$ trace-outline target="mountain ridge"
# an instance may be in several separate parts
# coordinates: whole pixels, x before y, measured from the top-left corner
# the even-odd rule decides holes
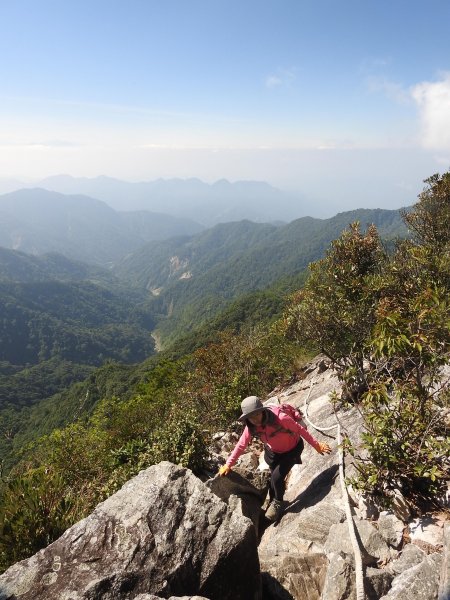
[[[289,221],[305,214],[305,199],[298,194],[294,195],[279,189],[263,181],[251,181],[247,180],[232,182],[225,179],[220,179],[211,184],[206,183],[197,178],[178,178],[164,179],[160,178],[152,181],[128,182],[104,176],[92,178],[77,178],[66,175],[57,175],[40,181],[39,185],[47,189],[64,193],[82,193],[103,200],[116,210],[150,210],[193,219],[208,227],[223,222],[246,219],[258,222]]]
[[[190,220],[157,213],[143,212],[136,214],[115,211],[103,201],[83,195],[67,195],[38,188],[17,190],[0,196],[0,246],[26,252],[30,254],[41,254],[54,251],[84,262],[105,265],[118,260],[125,255],[151,239],[162,239],[176,235],[199,232],[204,227]]]
[[[353,221],[360,220],[363,228],[372,223],[376,225],[382,237],[406,236],[407,232],[398,210],[372,209],[360,209],[341,213],[329,219],[301,218],[281,226],[253,223],[249,221],[221,224],[188,238],[175,238],[158,245],[153,242],[143,246],[116,264],[112,271],[119,278],[133,286],[145,288],[153,294],[154,311],[160,315],[158,331],[171,337],[176,330],[183,331],[192,326],[193,320],[200,322],[213,317],[238,295],[262,289],[284,276],[299,274],[307,268],[308,264],[322,257],[332,240],[337,238]]]

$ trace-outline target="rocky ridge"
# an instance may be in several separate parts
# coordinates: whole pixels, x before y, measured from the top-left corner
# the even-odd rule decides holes
[[[260,459],[261,447],[255,442],[228,477],[215,477],[204,483],[187,470],[169,463],[161,463],[143,471],[102,504],[88,517],[71,528],[58,540],[32,557],[13,566],[0,577],[0,600],[82,600],[154,600],[158,598],[208,600],[351,600],[356,599],[354,561],[339,481],[335,432],[320,433],[308,426],[313,436],[332,445],[332,455],[322,456],[306,443],[301,465],[296,465],[289,476],[286,495],[289,505],[278,523],[270,524],[261,517],[261,506],[267,491],[268,475]],[[399,494],[393,512],[378,512],[373,504],[350,489],[353,513],[363,556],[366,600],[450,600],[450,523],[445,520],[445,512],[413,520]],[[339,386],[336,376],[320,358],[310,364],[303,378],[286,389],[275,391],[270,401],[288,402],[302,409],[307,397],[309,419],[322,427],[334,425],[336,418],[327,394]],[[337,413],[343,432],[357,442],[363,426],[357,408]],[[237,434],[222,433],[216,435],[211,449],[217,465],[235,444]],[[347,458],[346,474],[351,476],[353,467]]]

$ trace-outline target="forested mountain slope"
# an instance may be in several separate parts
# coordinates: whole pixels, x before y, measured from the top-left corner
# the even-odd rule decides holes
[[[118,260],[131,251],[152,239],[163,239],[182,234],[195,234],[204,228],[191,220],[143,211],[136,213],[117,213],[104,202],[85,196],[69,196],[37,188],[20,190],[0,196],[0,246],[23,251],[35,255],[50,252],[58,252],[72,258],[95,264],[107,265]]]
[[[240,221],[231,223],[221,224],[191,237],[180,237],[160,242],[150,242],[125,258],[113,268],[113,273],[120,278],[138,286],[156,292],[160,288],[165,288],[173,282],[206,273],[213,268],[233,258],[240,258],[251,249],[260,244],[262,240],[269,240],[278,227],[267,224],[259,224],[248,221]]]
[[[161,382],[165,376],[164,367],[165,361],[176,361],[190,355],[198,349],[212,343],[217,343],[222,332],[226,330],[234,334],[267,324],[280,315],[285,306],[288,293],[299,288],[303,284],[304,276],[283,278],[270,288],[242,296],[230,304],[225,311],[212,320],[196,328],[191,332],[181,333],[176,342],[165,351],[157,355],[153,355],[136,365],[128,365],[110,362],[97,368],[73,364],[65,360],[54,358],[27,369],[22,369],[3,363],[3,375],[0,379],[0,393],[5,400],[0,409],[0,431],[4,434],[0,439],[0,459],[8,469],[17,462],[22,448],[35,439],[90,413],[100,399],[115,397],[125,400],[138,392],[148,379],[148,375],[159,363],[162,373]],[[28,406],[19,401],[18,392],[23,394],[22,399],[28,398]]]
[[[154,311],[162,316],[157,328],[173,340],[176,333],[190,329],[203,320],[214,317],[227,303],[241,294],[266,287],[281,277],[300,273],[312,262],[321,257],[332,240],[338,237],[350,222],[358,220],[363,227],[371,223],[375,224],[384,238],[404,236],[408,233],[398,211],[361,209],[354,211],[341,213],[330,219],[301,218],[283,226],[253,223],[248,221],[222,224],[192,237],[169,240],[161,244],[152,243],[143,247],[120,262],[113,271],[116,275],[131,284],[147,288],[154,296]]]
[[[138,362],[153,352],[153,341],[150,335],[154,322],[148,312],[132,305],[122,296],[88,282],[69,282],[48,281],[29,283],[0,282],[0,362],[3,367],[0,371],[7,376],[12,372],[17,373],[25,370],[27,377],[22,373],[23,386],[16,387],[6,394],[2,386],[4,377],[0,376],[0,398],[8,403],[25,405],[32,401],[35,395],[30,379],[39,376],[39,371],[31,372],[30,367],[49,361],[57,367],[58,361],[65,361],[74,365],[98,366],[108,359],[126,362]],[[83,367],[81,374],[85,376],[87,370]]]
[[[0,247],[0,408],[29,406],[69,386],[72,382],[84,379],[94,367],[103,364],[107,359],[128,363],[140,362],[153,353],[154,345],[151,335],[155,322],[149,309],[144,306],[145,294],[121,283],[108,270],[73,261],[57,254],[36,257]]]
[[[24,439],[33,438],[33,431],[43,432],[50,423],[56,426],[72,418],[86,392],[86,387],[72,396],[62,391],[73,383],[85,379],[94,368],[111,359],[120,363],[141,362],[153,353],[153,342],[150,332],[156,328],[169,352],[170,356],[180,357],[216,339],[217,332],[227,328],[237,332],[246,325],[255,325],[279,315],[284,305],[286,293],[303,285],[306,264],[322,256],[330,240],[353,219],[360,219],[363,224],[374,220],[389,235],[402,232],[398,211],[363,211],[342,214],[325,221],[309,218],[300,219],[285,226],[252,223],[247,221],[219,225],[192,237],[185,236],[151,243],[123,261],[114,272],[74,261],[54,253],[39,257],[7,249],[0,249],[0,331],[1,345],[0,394],[6,427],[17,426],[18,409],[25,410],[20,420]]]
[[[106,287],[119,286],[120,282],[108,269],[74,260],[55,252],[37,256],[0,246],[0,281],[5,280],[19,282],[32,282],[56,280],[63,281],[72,281],[87,280],[100,283]]]

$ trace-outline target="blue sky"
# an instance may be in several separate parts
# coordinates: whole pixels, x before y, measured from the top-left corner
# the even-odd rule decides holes
[[[159,177],[198,177],[210,183],[218,178],[263,180],[283,189],[296,190],[316,202],[334,207],[375,206],[396,208],[414,200],[426,176],[450,168],[450,2],[446,0],[258,0],[2,0],[0,10],[0,178],[39,178],[60,173],[92,177],[102,174],[129,180],[150,180]]]

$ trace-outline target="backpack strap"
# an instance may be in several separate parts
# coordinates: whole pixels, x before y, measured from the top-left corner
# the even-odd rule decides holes
[[[280,432],[285,433],[291,435],[296,435],[291,430],[287,429],[280,424],[279,414],[282,410],[282,405],[280,406],[273,406],[268,407],[270,415],[274,416],[270,419],[269,417],[269,424],[277,423],[277,426],[271,434],[266,437],[271,438]]]

